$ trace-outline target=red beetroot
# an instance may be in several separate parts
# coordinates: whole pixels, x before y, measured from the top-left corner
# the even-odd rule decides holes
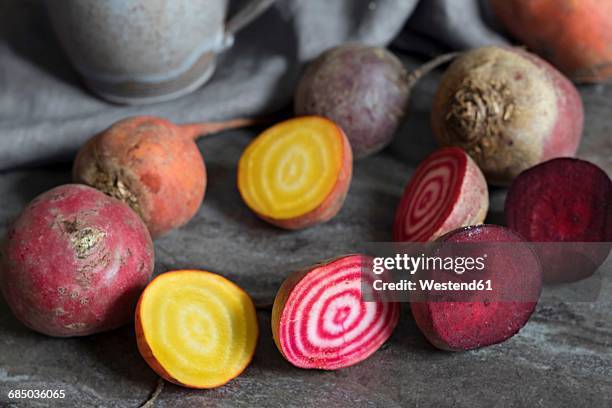
[[[535,55],[517,48],[495,47],[482,47],[465,53],[453,62],[443,76],[432,106],[431,123],[436,138],[442,146],[457,146],[462,148],[475,160],[490,184],[507,185],[523,170],[555,157],[574,156],[580,141],[583,125],[583,109],[580,96],[571,82],[549,64]]]
[[[319,264],[294,273],[283,283],[275,298],[272,314],[272,329],[275,342],[282,355],[293,365],[302,368],[333,370],[353,365],[365,359],[375,352],[391,335],[399,319],[399,304],[385,301],[377,295],[378,301],[364,302],[361,295],[361,278],[364,262],[371,262],[371,259],[362,255],[349,255]]]
[[[162,118],[147,116],[139,116],[121,120],[88,141],[80,150],[75,160],[73,171],[73,177],[76,182],[87,184],[111,196],[126,202],[143,220],[154,238],[188,222],[198,210],[203,200],[207,181],[204,161],[194,140],[201,136],[232,128],[247,126],[253,124],[255,120],[239,119],[225,122],[184,125],[176,125]]]
[[[484,176],[472,159],[460,148],[452,147],[437,150],[420,163],[405,190],[396,212],[393,234],[394,241],[428,242],[451,230],[465,226],[479,224],[484,221],[488,208],[488,190]]]
[[[539,245],[538,249],[544,265],[544,278],[546,282],[571,282],[591,276],[607,257],[609,252],[609,245],[581,245],[577,243],[602,242],[612,242],[612,182],[607,174],[597,166],[584,160],[568,158],[560,158],[548,161],[523,172],[515,180],[509,189],[505,206],[506,224],[529,240],[539,242],[573,242],[566,245]]]
[[[44,334],[62,337],[86,335],[116,328],[127,323],[132,319],[138,296],[151,277],[154,261],[152,240],[144,224],[128,206],[90,187],[81,185],[64,185],[45,192],[32,201],[13,223],[3,244],[0,272],[0,286],[5,299],[17,318],[27,326]]]
[[[446,253],[457,256],[458,244],[469,244],[468,248],[458,250],[463,254],[486,256],[484,263],[485,269],[476,273],[470,272],[459,276],[455,272],[437,271],[432,274],[437,282],[449,281],[458,282],[475,279],[490,280],[493,291],[425,292],[419,300],[411,303],[411,310],[418,326],[428,340],[437,348],[452,351],[468,350],[503,342],[517,333],[525,324],[535,309],[541,288],[541,267],[537,256],[530,246],[517,234],[503,227],[491,225],[482,225],[455,230],[440,238],[441,246],[436,255],[441,256]]]

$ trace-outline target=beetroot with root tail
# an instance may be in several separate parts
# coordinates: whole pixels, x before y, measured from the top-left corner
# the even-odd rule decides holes
[[[534,311],[541,292],[541,266],[535,251],[516,233],[503,227],[486,224],[472,227],[467,227],[450,232],[439,239],[440,246],[436,256],[452,255],[456,260],[459,246],[468,244],[469,249],[459,250],[463,254],[485,256],[483,270],[460,275],[452,271],[434,271],[435,281],[459,283],[476,279],[484,281],[491,280],[492,291],[477,290],[473,291],[425,291],[417,301],[411,302],[411,310],[416,323],[429,342],[438,348],[450,351],[460,351],[473,349],[500,343],[515,335],[526,323]]]
[[[571,242],[566,245],[538,245],[538,250],[544,266],[544,278],[546,282],[556,283],[577,281],[591,276],[609,255],[610,245],[592,245],[579,243],[612,242],[612,182],[607,174],[597,166],[584,160],[569,158],[558,158],[543,163],[525,171],[516,178],[509,189],[505,206],[506,225],[522,235],[529,241],[542,242]]]
[[[432,129],[441,146],[457,146],[465,149],[481,168],[490,184],[507,185],[522,171],[539,163],[556,157],[573,156],[579,144],[583,127],[583,108],[580,96],[570,81],[549,64],[535,55],[518,48],[498,47],[490,46],[467,51],[454,61],[444,74],[435,96],[431,116]]]
[[[58,337],[83,336],[117,328],[132,320],[138,296],[150,279],[154,264],[153,246],[150,235],[142,221],[127,205],[88,186],[70,184],[57,187],[42,194],[30,202],[10,227],[1,249],[0,285],[4,298],[17,318],[28,327],[45,334]]]
[[[326,117],[339,125],[348,137],[355,158],[359,159],[378,152],[390,143],[406,113],[410,91],[419,78],[437,66],[452,58],[452,54],[444,55],[429,62],[411,73],[407,72],[400,60],[391,52],[383,48],[354,43],[348,43],[330,49],[324,52],[308,66],[298,84],[295,94],[294,108],[296,115],[312,115]]]
[[[300,368],[313,369],[334,370],[357,364],[376,352],[391,335],[398,322],[400,311],[399,303],[390,302],[383,294],[376,294],[374,301],[365,302],[362,297],[362,269],[372,265],[372,259],[364,255],[357,254],[344,256],[298,271],[288,277],[277,292],[272,311],[272,330],[275,343],[282,354],[291,364]]]
[[[483,174],[471,158],[460,148],[450,147],[437,150],[420,163],[405,190],[396,212],[393,231],[394,241],[426,242],[435,239],[449,231],[460,227],[482,223],[486,216],[489,203],[487,186]]]
[[[121,120],[92,138],[81,148],[74,162],[73,177],[76,182],[87,184],[109,195],[125,202],[142,218],[154,238],[188,222],[198,210],[203,200],[207,183],[205,163],[195,142],[197,137],[227,129],[248,126],[254,124],[256,120],[238,119],[224,122],[178,125],[162,118],[149,116],[138,116]]]

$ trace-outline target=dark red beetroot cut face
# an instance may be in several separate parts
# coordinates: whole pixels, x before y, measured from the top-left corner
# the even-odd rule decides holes
[[[396,212],[393,234],[394,241],[417,242],[427,242],[438,231],[450,214],[459,197],[468,162],[466,154],[461,148],[451,147],[439,149],[423,161],[417,168],[406,188]]]
[[[460,282],[475,279],[491,280],[493,292],[474,291],[425,293],[425,301],[411,303],[412,314],[422,332],[433,345],[444,350],[459,351],[473,349],[503,342],[518,332],[525,324],[535,309],[541,289],[541,267],[536,254],[524,240],[515,233],[503,227],[491,225],[462,228],[451,232],[440,238],[441,245],[437,255],[444,256],[457,251],[458,243],[469,243],[469,247],[462,251],[462,255],[479,256],[486,254],[485,268],[482,272],[465,274],[460,276],[452,272],[436,272],[431,275],[439,282],[446,281]]]
[[[527,240],[537,242],[612,242],[612,182],[606,173],[596,166],[586,161],[570,158],[558,158],[543,163],[525,171],[516,178],[509,189],[505,207],[506,226],[522,234]],[[567,282],[582,279],[592,275],[608,256],[609,245],[573,245],[550,247],[539,246],[538,250],[545,268],[545,282]]]
[[[505,213],[507,225],[531,241],[544,242],[599,242],[612,241],[612,182],[606,173],[596,166],[586,161],[570,158],[558,158],[538,165],[520,174],[510,187],[505,206]]]
[[[361,278],[363,263],[370,258],[360,255],[352,255],[337,259],[326,264],[318,266],[309,271],[293,286],[282,309],[277,329],[278,345],[285,358],[294,365],[303,368],[311,368],[331,370],[351,366],[365,359],[375,352],[391,335],[399,319],[399,304],[385,301],[363,302],[361,294]]]

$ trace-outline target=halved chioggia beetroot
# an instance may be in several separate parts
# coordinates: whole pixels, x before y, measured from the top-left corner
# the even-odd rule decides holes
[[[612,238],[612,182],[606,172],[590,162],[572,158],[558,158],[546,162],[526,170],[517,177],[509,189],[505,206],[506,226],[522,234],[528,241],[565,244],[538,244],[537,247],[544,266],[544,281],[554,283],[577,281],[591,276],[605,260],[609,254]]]
[[[393,235],[395,241],[425,242],[435,239],[447,232],[460,227],[482,223],[485,219],[489,203],[487,186],[484,176],[474,161],[462,149],[455,147],[448,147],[437,150],[420,163],[406,187],[395,216]]]
[[[453,290],[428,289],[419,294],[419,299],[411,302],[412,314],[419,328],[432,345],[440,349],[452,351],[460,351],[473,349],[500,343],[515,335],[526,323],[534,311],[541,292],[541,267],[537,255],[530,244],[526,242],[515,232],[500,226],[484,224],[477,226],[462,228],[448,233],[438,240],[435,255],[445,258],[451,254],[456,263],[460,255],[464,257],[468,255],[473,258],[482,257],[483,270],[473,270],[459,274],[454,270],[436,270],[431,272],[429,278],[437,282],[468,283],[472,281],[482,282],[482,287],[475,289]],[[487,285],[492,289],[486,291]]]
[[[282,354],[290,363],[300,368],[332,370],[347,367],[360,362],[372,355],[391,335],[398,322],[400,310],[399,303],[390,302],[378,295],[371,303],[363,300],[361,289],[362,269],[371,263],[371,258],[364,255],[348,255],[298,271],[288,277],[282,285],[275,298],[272,314],[272,328],[275,343]]]

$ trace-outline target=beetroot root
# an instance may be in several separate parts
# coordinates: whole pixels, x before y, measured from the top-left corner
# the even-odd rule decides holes
[[[462,148],[477,162],[490,184],[507,185],[523,170],[555,157],[574,156],[580,141],[583,125],[583,109],[580,96],[570,81],[545,61],[534,55],[517,48],[493,47],[484,47],[466,52],[453,63],[444,74],[434,99],[431,117],[432,128],[438,142],[443,146],[457,146]]]
[[[3,244],[0,272],[0,286],[6,301],[17,318],[27,326],[44,334],[62,337],[87,335],[116,328],[131,321],[139,294],[151,277],[154,261],[152,241],[145,225],[127,205],[90,187],[82,185],[64,185],[43,193],[29,204],[10,227],[7,238]]]
[[[506,225],[529,240],[537,242],[570,242],[574,244],[556,246],[550,245],[539,245],[538,249],[544,265],[544,281],[554,283],[575,281],[591,276],[607,257],[609,252],[609,245],[582,245],[578,243],[601,242],[612,242],[612,182],[607,174],[597,166],[584,160],[568,158],[558,158],[538,165],[520,174],[512,184],[508,192],[505,207]]]
[[[87,184],[109,195],[125,202],[142,218],[154,238],[188,222],[198,210],[203,200],[207,181],[204,161],[194,140],[199,136],[227,129],[245,126],[253,124],[255,120],[241,119],[225,122],[196,124],[180,126],[161,118],[149,116],[138,116],[119,121],[106,130],[90,139],[80,150],[74,162],[73,177],[76,182]]]
[[[451,232],[440,238],[441,246],[439,251],[444,252],[446,244],[450,245],[449,249],[456,256],[456,244],[467,243],[481,255],[487,254],[484,271],[478,272],[478,279],[491,280],[493,291],[487,299],[487,292],[478,291],[471,294],[465,291],[458,294],[454,293],[425,292],[423,301],[411,302],[411,310],[418,326],[427,339],[437,348],[452,351],[460,351],[478,348],[502,342],[513,336],[524,326],[536,307],[541,288],[541,267],[536,253],[519,235],[502,226],[484,225],[463,228]],[[435,277],[444,277],[448,280],[461,280],[461,277],[453,272],[441,272]]]
[[[396,212],[393,235],[395,241],[426,242],[435,239],[449,231],[465,226],[479,224],[484,221],[488,208],[488,190],[484,176],[472,159],[461,148],[451,147],[437,150],[425,159],[417,168],[406,188]]]
[[[309,65],[297,86],[294,106],[296,115],[313,115],[326,117],[338,124],[347,135],[356,159],[368,156],[384,148],[392,139],[405,113],[408,101],[410,86],[407,80],[408,74],[400,61],[390,52],[385,49],[358,44],[343,44],[325,52]]]

